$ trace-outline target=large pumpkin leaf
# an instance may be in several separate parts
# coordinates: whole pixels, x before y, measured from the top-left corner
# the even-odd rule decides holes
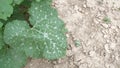
[[[58,15],[55,9],[51,7],[51,3],[46,0],[42,0],[41,2],[33,2],[30,9],[29,10],[30,16],[31,14],[30,21],[33,26],[33,29],[37,29],[35,30],[38,31],[40,33],[42,33],[45,40],[45,48],[43,53],[43,57],[50,59],[55,59],[61,57],[65,55],[66,47],[67,43],[66,45],[66,39],[64,30],[65,30],[63,21],[62,21],[57,17]]]
[[[66,47],[66,38],[64,30],[65,30],[63,21],[62,21],[57,17],[57,13],[55,9],[51,8],[50,3],[45,0],[44,0],[40,2],[33,2],[31,8],[29,9],[30,17],[30,23],[34,26],[31,28],[29,27],[27,23],[27,22],[16,20],[8,23],[5,27],[4,35],[4,39],[7,44],[11,45],[11,47],[18,48],[25,51],[26,55],[32,57],[41,57],[49,59],[56,59],[61,57],[65,55]]]

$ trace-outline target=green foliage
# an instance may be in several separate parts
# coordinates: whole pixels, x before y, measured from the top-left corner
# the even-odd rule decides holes
[[[109,17],[104,17],[103,21],[106,23],[110,23],[111,21]]]
[[[11,4],[12,4],[13,0],[0,0],[0,19],[1,19],[7,20],[7,17],[10,17],[13,12],[13,8]]]
[[[81,44],[79,40],[75,40],[75,42],[74,40],[75,44],[77,47],[81,45],[79,44]]]
[[[3,35],[1,27],[0,30],[0,48],[1,50],[4,45],[3,36]]]
[[[14,5],[15,4],[19,4],[25,0],[13,0]]]
[[[17,3],[17,5],[24,1],[25,0],[0,0],[0,19],[7,20],[7,18],[11,16],[13,12],[13,8],[15,4],[16,5]]]
[[[40,2],[42,0],[36,0],[36,2]]]
[[[0,50],[0,67],[3,68],[21,68],[25,65],[27,58],[25,55],[25,53],[16,49],[14,49],[8,48],[10,49],[2,48],[4,49]]]
[[[4,25],[2,24],[4,23],[0,22],[0,28]]]
[[[51,4],[52,0],[39,0],[35,1],[25,0],[11,0],[9,3],[7,0],[8,5],[12,7],[11,4],[18,4],[13,6],[14,8],[13,15],[12,13],[8,13],[10,14],[5,16],[0,16],[0,21],[4,20],[4,21],[8,23],[4,23],[4,24],[0,22],[0,64],[1,68],[20,68],[25,65],[26,61],[26,60],[28,57],[37,58],[56,59],[57,59],[65,55],[67,46],[65,33],[66,31],[64,27],[65,27],[63,21],[58,18],[58,16],[57,12],[53,7],[52,9]],[[3,5],[0,5],[0,7],[4,7]],[[6,2],[6,0],[5,0],[5,4]],[[6,18],[9,17],[11,18]],[[21,7],[22,5],[22,9]],[[7,8],[9,8],[8,6]],[[0,3],[1,4],[1,1]],[[29,16],[26,16],[27,15]]]

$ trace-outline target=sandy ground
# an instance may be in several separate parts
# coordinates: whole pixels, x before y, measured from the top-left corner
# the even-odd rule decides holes
[[[53,61],[41,60],[33,60],[27,64],[25,68],[120,68],[120,0],[54,0],[53,3],[53,5],[57,10],[59,14],[59,16],[65,23],[68,30],[68,33],[66,34],[68,42],[68,47],[66,56],[60,59]],[[77,42],[78,44],[75,43]]]

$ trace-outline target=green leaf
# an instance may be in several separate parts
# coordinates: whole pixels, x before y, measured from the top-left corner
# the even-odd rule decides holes
[[[33,2],[31,8],[29,10],[30,16],[31,14],[30,21],[33,26],[33,29],[36,29],[37,32],[42,33],[44,38],[46,42],[44,51],[43,56],[45,58],[50,59],[54,59],[59,58],[65,55],[66,51],[66,44],[67,46],[66,41],[65,30],[64,26],[65,28],[63,21],[60,20],[57,16],[58,16],[57,11],[53,8],[51,7],[51,3],[46,0],[43,0],[43,1],[36,3],[38,2]]]
[[[64,56],[66,51],[66,44],[67,46],[66,41],[66,37],[63,31],[64,27],[64,26],[63,22],[59,19],[55,17],[56,18],[52,17],[54,18],[50,18],[41,22],[34,26],[34,30],[35,28],[40,34],[41,32],[46,42],[43,56],[48,59],[54,59]]]
[[[4,25],[2,24],[4,23],[0,22],[0,28]]]
[[[37,58],[42,58],[43,56],[42,55],[44,50],[45,44],[44,46],[45,41],[41,33],[38,32],[34,29],[30,29],[26,31],[27,32],[23,34],[25,34],[23,40],[26,40],[24,41],[20,40],[24,43],[21,44],[22,47],[25,47],[23,49],[25,52],[27,56]]]
[[[11,45],[11,47],[20,49],[25,51],[26,55],[30,57],[38,57],[39,54],[40,56],[42,55],[38,53],[42,53],[40,52],[41,50],[44,51],[40,48],[43,48],[43,46],[41,46],[44,41],[40,41],[42,40],[40,33],[39,33],[36,31],[32,29],[28,26],[27,22],[23,21],[14,20],[14,21],[8,23],[5,27],[4,35],[4,39],[7,44]]]
[[[36,2],[40,2],[42,0],[36,0]]]
[[[13,3],[18,5],[25,0],[13,0]]]
[[[51,8],[51,6],[49,2],[45,0],[44,0],[40,2],[32,2],[31,8],[29,9],[29,13],[31,17],[30,17],[29,21],[30,20],[32,25],[33,25],[38,22],[40,22],[47,19],[51,17],[57,17],[58,15],[55,9]]]
[[[55,9],[51,8],[50,4],[45,0],[44,1],[38,2],[33,2],[31,8],[29,9],[31,17],[30,18],[30,23],[34,26],[31,28],[29,27],[27,23],[28,22],[23,21],[15,20],[11,22],[8,23],[5,27],[4,35],[4,39],[7,44],[11,45],[11,47],[23,50],[24,52],[25,50],[26,55],[30,57],[40,58],[55,59],[59,58],[65,55],[66,51],[66,47],[67,47],[66,41],[65,30],[63,21],[62,21],[57,17],[57,13]],[[42,12],[40,11],[41,9],[42,11]],[[36,15],[39,14],[38,16]],[[40,7],[41,6],[43,7]],[[38,9],[35,9],[36,8]]]
[[[13,0],[0,0],[0,19],[7,20],[7,17],[10,17],[13,12],[13,8],[11,4],[12,4]]]
[[[14,44],[15,43],[16,45],[17,41],[18,40],[20,39],[16,37],[21,37],[25,34],[23,32],[27,29],[29,29],[29,25],[26,23],[28,22],[15,20],[11,22],[10,22],[5,26],[4,35],[4,39],[5,43],[9,44]],[[16,38],[16,40],[12,39],[15,38]],[[12,46],[13,45],[11,45],[11,46]]]
[[[4,45],[3,36],[3,32],[1,28],[0,29],[0,48],[1,50]]]
[[[106,24],[109,24],[111,21],[109,17],[104,17],[103,20]]]
[[[75,44],[77,47],[81,45],[79,44],[81,44],[79,40],[74,40]]]
[[[2,48],[4,49],[0,50],[0,68],[22,68],[26,63],[27,58],[24,52],[20,51],[16,49],[12,49],[8,48],[10,49]]]

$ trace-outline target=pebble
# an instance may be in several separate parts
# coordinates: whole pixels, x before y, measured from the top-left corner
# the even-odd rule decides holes
[[[115,49],[116,45],[115,43],[111,43],[110,47],[111,49]]]
[[[111,26],[111,29],[116,29],[116,27],[115,26]]]
[[[77,10],[79,9],[77,5],[75,5],[74,8],[74,10],[78,11]]]
[[[108,35],[104,35],[104,38],[108,38]]]
[[[90,38],[94,38],[96,34],[94,33],[93,32],[90,36]]]
[[[107,43],[110,43],[110,40],[106,40]]]
[[[95,56],[95,51],[91,51],[89,52],[90,56]]]
[[[66,37],[69,38],[70,37],[69,34],[66,34]]]
[[[99,7],[99,10],[103,12],[104,10],[105,12],[105,8],[103,7]]]
[[[109,49],[109,44],[105,44],[104,46],[106,51],[109,53],[111,53]]]
[[[93,19],[94,23],[99,24],[99,20],[98,22],[95,18],[94,21]]]
[[[103,34],[107,34],[106,33],[103,29],[102,32]]]
[[[102,24],[102,25],[104,28],[108,28],[109,26],[106,24]]]
[[[72,56],[73,54],[74,53],[70,50],[67,50],[66,56],[67,55],[68,56]]]
[[[85,3],[83,6],[85,9],[87,7]]]

